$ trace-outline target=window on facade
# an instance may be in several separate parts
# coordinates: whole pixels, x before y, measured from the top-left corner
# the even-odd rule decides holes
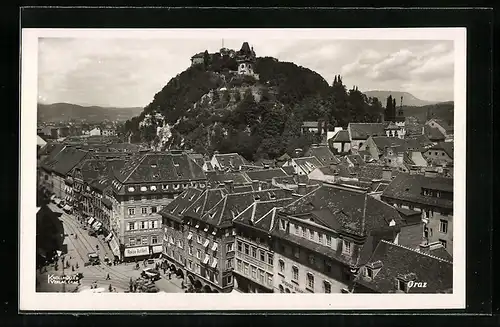
[[[146,225],[147,227],[146,223],[148,222],[142,221],[140,223],[140,229],[145,229],[147,228]]]
[[[312,265],[316,264],[315,263],[315,259],[314,255],[309,255],[308,260],[309,258],[309,263]]]
[[[446,234],[448,230],[448,221],[444,220],[440,220],[439,230],[441,233],[445,233]]]
[[[256,247],[252,247],[252,257],[257,258],[257,249]]]
[[[307,273],[307,287],[311,289],[314,289],[314,277],[311,273]]]
[[[135,228],[135,224],[133,222],[129,222],[127,226],[128,226],[128,230],[134,230]]]
[[[142,215],[143,214],[147,214],[147,207],[142,207],[141,210]]]
[[[269,265],[273,265],[273,255],[269,253],[268,252],[267,260],[268,258],[268,263]]]
[[[248,263],[244,263],[244,273],[245,275],[249,275],[249,265]]]
[[[327,246],[331,246],[332,241],[331,243],[331,237],[328,235],[326,235],[326,244]]]
[[[285,269],[285,263],[284,261],[280,259],[279,262],[279,271],[282,273],[284,273]]]
[[[238,240],[237,243],[237,251],[242,252],[243,252],[242,248],[243,246],[242,242]]]
[[[142,240],[142,244],[144,245],[148,245],[149,244],[148,239],[148,237],[143,237]]]
[[[192,255],[193,247],[194,246],[190,245],[188,247],[188,254],[191,255]]]
[[[228,243],[226,246],[226,252],[230,252],[234,251],[234,243]]]
[[[268,273],[267,274],[267,279],[268,285],[272,285],[273,283],[273,278],[272,274]]]
[[[250,252],[250,248],[248,244],[244,244],[245,252],[246,255],[249,255]]]
[[[303,230],[301,226],[298,226],[297,230],[296,228],[296,235],[300,236],[301,234],[303,237]]]
[[[201,250],[199,249],[195,250],[198,251],[196,253],[196,257],[199,259],[201,259]]]
[[[227,259],[226,262],[226,269],[231,269],[233,266],[233,259]]]
[[[310,232],[310,240],[314,240],[315,233],[316,235],[317,233],[317,232],[312,230]]]
[[[255,266],[251,266],[252,276],[253,279],[257,279],[257,268]]]
[[[331,293],[331,285],[328,281],[324,281],[323,285],[324,289],[324,293]]]
[[[281,285],[279,285],[279,289],[280,293],[284,293],[284,287]]]
[[[260,260],[263,261],[265,261],[265,252],[262,250],[259,251],[260,256]]]
[[[177,244],[179,248],[181,248],[182,250],[183,246],[183,241],[182,240],[178,240],[178,244]]]
[[[142,240],[141,238],[136,238],[136,241],[137,245],[140,245]]]
[[[351,252],[351,242],[346,240],[343,240],[343,245],[342,252],[345,254],[349,254],[350,256]]]
[[[237,259],[237,269],[238,271],[242,271],[242,261],[239,259]]]
[[[158,244],[158,237],[155,235],[151,237],[151,243],[154,244]]]
[[[293,266],[292,269],[292,280],[298,281],[299,277],[299,270],[297,266]]]
[[[136,242],[135,244],[135,238],[130,238],[129,241],[129,245],[131,246],[135,246]]]
[[[447,246],[447,241],[442,239],[439,239],[439,241],[442,245],[445,249]]]
[[[201,235],[197,235],[197,241],[200,245],[202,243],[202,239]]]
[[[135,215],[135,208],[128,208],[128,212],[129,216],[131,216]]]
[[[152,213],[156,213],[157,211],[157,207],[153,206],[152,208],[151,206],[151,211]]]

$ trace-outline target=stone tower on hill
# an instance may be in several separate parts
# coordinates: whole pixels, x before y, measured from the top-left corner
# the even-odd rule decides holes
[[[236,58],[238,65],[238,73],[240,74],[253,76],[258,78],[254,72],[254,68],[256,60],[256,56],[254,50],[253,52],[253,47],[251,48],[248,43],[249,42],[244,42],[240,50],[236,53]]]

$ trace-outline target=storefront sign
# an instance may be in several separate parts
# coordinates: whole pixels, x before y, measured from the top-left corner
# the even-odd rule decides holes
[[[163,252],[163,246],[161,245],[157,245],[159,246],[153,246],[152,250],[154,254],[155,253],[159,253]]]
[[[296,292],[301,293],[305,293],[305,291],[301,289],[296,285],[294,285],[288,282],[283,279],[282,280],[282,284],[289,288],[294,290]]]
[[[149,253],[149,247],[147,246],[142,246],[144,247],[126,248],[124,253],[125,257],[130,257],[144,255],[148,255]]]

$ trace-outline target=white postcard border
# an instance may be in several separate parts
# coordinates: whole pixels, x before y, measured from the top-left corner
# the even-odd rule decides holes
[[[161,310],[300,310],[431,309],[465,308],[465,234],[466,130],[466,28],[413,28],[409,29],[220,29],[32,29],[22,29],[21,63],[20,186],[20,216],[19,273],[20,277],[19,298],[20,310],[35,311],[64,311],[137,310],[142,312]],[[222,32],[225,37],[242,39],[259,37],[271,39],[293,38],[298,39],[435,40],[453,40],[455,49],[454,92],[454,232],[453,294],[236,294],[158,293],[154,294],[106,293],[89,294],[77,293],[35,293],[36,219],[36,126],[38,54],[38,37],[124,38],[175,38],[182,39],[219,38]]]

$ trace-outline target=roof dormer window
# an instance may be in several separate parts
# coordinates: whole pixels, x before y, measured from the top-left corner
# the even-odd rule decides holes
[[[408,287],[407,282],[402,279],[398,278],[396,280],[396,287],[398,291],[401,291],[407,293],[408,291]]]
[[[143,186],[139,189],[144,192],[147,191],[147,187],[145,186]]]

